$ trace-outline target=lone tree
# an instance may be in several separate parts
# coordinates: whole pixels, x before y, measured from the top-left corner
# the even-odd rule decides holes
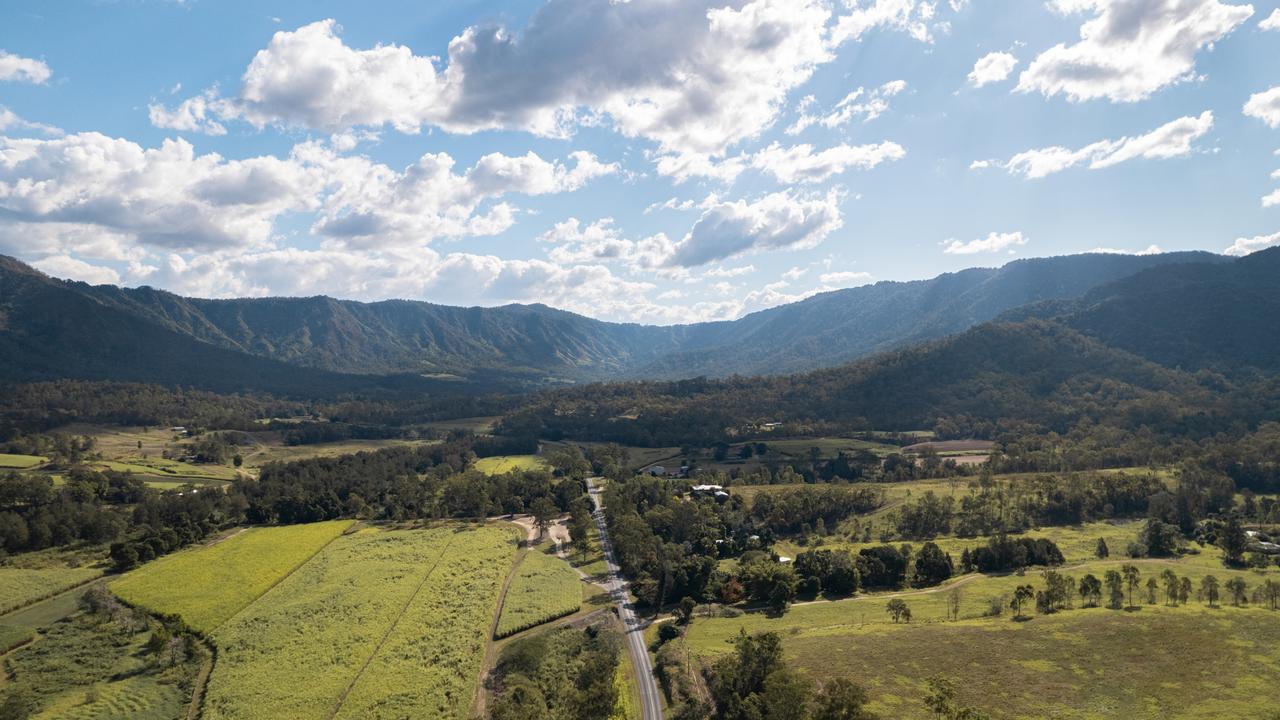
[[[1236,607],[1239,607],[1247,602],[1247,582],[1242,578],[1237,577],[1229,579],[1225,583],[1225,587],[1230,596],[1232,605]]]
[[[1099,537],[1096,546],[1095,554],[1100,559],[1105,559],[1109,557],[1109,549],[1104,537]]]
[[[962,599],[961,589],[957,588],[948,593],[947,604],[947,610],[948,618],[953,621],[959,618]]]
[[[1155,577],[1151,577],[1146,581],[1147,594],[1146,603],[1154,606],[1158,601],[1159,583]]]
[[[1102,585],[1098,578],[1091,574],[1086,574],[1081,580],[1079,586],[1079,593],[1082,600],[1089,607],[1096,607],[1100,600],[1102,592]]]
[[[693,621],[694,612],[696,608],[696,602],[693,598],[686,596],[681,599],[677,611],[678,615],[678,619],[681,624],[688,624]]]
[[[894,598],[889,601],[886,606],[886,611],[891,617],[894,623],[904,622],[911,623],[911,612],[909,607],[905,601],[900,598]]]
[[[1184,576],[1179,580],[1178,593],[1178,599],[1181,604],[1186,604],[1190,598],[1192,590],[1192,580],[1188,577]]]
[[[1140,579],[1140,571],[1135,565],[1127,564],[1122,567],[1121,572],[1128,591],[1129,608],[1134,608],[1133,596],[1135,589],[1138,587]]]
[[[1023,618],[1021,611],[1023,604],[1035,598],[1035,589],[1030,585],[1020,585],[1015,590],[1010,605],[1011,609],[1015,612],[1014,620]]]
[[[1170,569],[1165,569],[1161,575],[1165,593],[1166,601],[1170,606],[1176,606],[1178,603],[1179,591],[1178,593],[1179,580],[1177,575]]]
[[[1225,565],[1238,567],[1244,564],[1244,554],[1248,545],[1248,538],[1238,518],[1233,514],[1229,518],[1218,535],[1217,541],[1223,552],[1223,561]]]
[[[539,541],[543,538],[546,530],[559,514],[559,510],[551,500],[546,497],[542,497],[534,502],[531,509],[539,536]]]
[[[1214,575],[1207,575],[1202,579],[1200,587],[1200,594],[1202,601],[1206,601],[1210,607],[1214,607],[1219,599],[1219,581]]]
[[[1120,573],[1114,570],[1107,570],[1104,581],[1107,589],[1109,602],[1108,607],[1112,609],[1121,609],[1123,605],[1124,595],[1124,580]]]

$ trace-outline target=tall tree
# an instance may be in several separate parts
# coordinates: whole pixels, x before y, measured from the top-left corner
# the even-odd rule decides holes
[[[1133,595],[1140,582],[1140,571],[1137,566],[1130,564],[1125,564],[1121,570],[1128,592],[1129,608],[1134,607]]]
[[[1200,589],[1201,599],[1207,602],[1210,607],[1216,606],[1219,596],[1219,581],[1214,575],[1208,575],[1202,578]]]

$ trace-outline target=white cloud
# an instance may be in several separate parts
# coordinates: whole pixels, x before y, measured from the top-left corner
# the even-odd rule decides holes
[[[882,27],[904,32],[920,42],[932,43],[934,30],[947,30],[947,24],[936,20],[936,3],[922,0],[844,0],[850,11],[839,19],[832,35],[839,42],[849,39],[859,39],[870,30]],[[962,10],[963,4],[953,0],[950,7],[954,11]]]
[[[579,125],[609,124],[624,136],[651,140],[663,154],[718,154],[772,126],[789,92],[808,80],[817,66],[831,61],[837,46],[874,28],[902,31],[926,42],[938,26],[934,3],[912,0],[845,1],[849,12],[835,19],[826,0],[753,0],[726,5],[720,0],[668,0],[664,2],[619,2],[612,0],[549,0],[518,34],[496,24],[469,27],[450,41],[446,59],[417,55],[408,47],[392,44],[359,50],[342,43],[336,22],[326,19],[289,31],[277,32],[246,68],[238,93],[216,108],[223,119],[237,117],[260,127],[269,124],[338,132],[357,126],[389,126],[409,134],[429,125],[460,134],[492,129],[520,130],[543,136],[566,137]]]
[[[1192,143],[1208,132],[1213,126],[1212,111],[1205,111],[1199,116],[1186,116],[1170,122],[1142,135],[1111,140],[1102,140],[1074,150],[1059,146],[1028,150],[1017,154],[1004,163],[985,161],[976,162],[971,167],[986,167],[993,164],[1003,167],[1010,173],[1033,179],[1040,178],[1080,165],[1086,165],[1091,169],[1102,169],[1135,159],[1164,159],[1188,155],[1192,150]]]
[[[1019,62],[1015,56],[1006,52],[992,52],[977,60],[972,70],[968,75],[968,82],[975,87],[981,87],[985,85],[1005,80]]]
[[[719,267],[708,270],[703,274],[707,277],[718,278],[732,278],[748,274],[754,272],[756,268],[752,265],[748,265],[730,268]]]
[[[1280,205],[1280,188],[1261,198],[1261,203],[1264,208],[1274,207]]]
[[[1063,15],[1089,11],[1095,15],[1080,27],[1080,42],[1071,45],[1059,44],[1043,52],[1021,73],[1017,90],[1024,92],[1039,92],[1051,97],[1061,93],[1074,102],[1105,98],[1113,102],[1132,102],[1143,100],[1162,88],[1195,77],[1196,54],[1224,37],[1253,14],[1252,5],[1230,5],[1217,0],[1050,0],[1050,7]]]
[[[889,110],[890,106],[889,99],[905,90],[908,84],[902,80],[893,80],[870,90],[860,87],[847,94],[835,107],[832,111],[822,117],[807,112],[815,100],[809,95],[800,103],[798,119],[784,131],[788,134],[795,135],[815,124],[831,129],[843,126],[855,118],[862,118],[863,122],[870,122]]]
[[[804,276],[808,271],[807,269],[795,266],[783,273],[781,277],[789,282],[793,282]]]
[[[1028,241],[1020,231],[1006,233],[991,232],[987,237],[964,242],[954,239],[949,240],[944,247],[944,253],[966,255],[970,254],[998,252],[1018,246],[1025,245]]]
[[[51,69],[44,61],[27,58],[0,50],[0,81],[25,82],[29,83],[42,84],[48,81],[52,74]]]
[[[791,184],[823,181],[850,168],[867,169],[873,168],[883,162],[901,159],[906,151],[898,144],[887,141],[875,144],[856,146],[841,144],[815,153],[809,143],[783,148],[776,142],[751,156],[751,166],[769,173],[782,183]]]
[[[1152,244],[1144,249],[1138,250],[1123,249],[1104,247],[1098,247],[1085,251],[1086,253],[1136,255],[1141,256],[1159,254],[1164,251],[1157,244]]]
[[[1243,113],[1247,116],[1253,117],[1263,121],[1271,128],[1280,128],[1280,85],[1261,92],[1252,94],[1243,107]]]
[[[1258,28],[1265,31],[1268,30],[1280,30],[1280,8],[1274,10],[1268,17],[1260,21],[1258,25]]]
[[[672,249],[666,264],[681,267],[692,267],[748,253],[769,250],[816,247],[829,234],[843,225],[836,193],[813,197],[798,196],[790,192],[780,192],[764,196],[756,201],[721,202],[707,209],[690,230]]]
[[[149,121],[154,127],[182,131],[202,133],[215,136],[226,135],[226,127],[214,119],[219,107],[224,107],[225,101],[216,99],[216,94],[212,92],[186,99],[171,111],[161,104],[153,103],[148,105]]]
[[[55,139],[0,138],[0,232],[15,223],[94,227],[128,236],[144,245],[185,251],[266,245],[272,240],[277,218],[290,211],[317,212],[312,232],[342,245],[424,244],[435,238],[493,234],[511,227],[516,209],[498,199],[511,194],[538,195],[576,190],[593,178],[616,171],[616,165],[601,163],[590,153],[572,152],[573,166],[544,160],[531,152],[518,158],[495,153],[481,157],[473,167],[460,174],[452,172],[453,158],[443,153],[426,155],[401,172],[365,158],[341,156],[317,141],[300,144],[284,159],[268,156],[229,161],[216,154],[198,155],[186,140],[165,140],[159,148],[146,149],[134,143],[94,133],[81,133]]]
[[[114,270],[107,267],[95,266],[78,259],[65,255],[47,257],[34,263],[35,267],[48,274],[57,277],[78,280],[94,285],[107,284],[116,284],[120,282],[120,275]]]
[[[824,273],[819,276],[819,281],[825,285],[830,285],[846,287],[864,284],[868,282],[872,279],[872,275],[868,272],[856,271],[837,271],[833,272]]]
[[[6,107],[0,104],[0,132],[5,132],[27,130],[34,131],[49,136],[59,136],[63,134],[62,129],[46,124],[28,121],[14,113]]]
[[[1280,231],[1269,235],[1246,238],[1237,238],[1232,245],[1223,250],[1224,254],[1235,256],[1242,256],[1274,246],[1280,245]]]

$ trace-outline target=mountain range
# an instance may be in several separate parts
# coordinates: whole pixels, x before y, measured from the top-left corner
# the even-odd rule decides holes
[[[887,282],[825,293],[730,321],[664,326],[609,323],[540,305],[464,308],[401,300],[367,303],[322,297],[211,300],[185,297],[148,287],[95,286],[52,278],[14,259],[0,256],[0,382],[61,378],[128,380],[184,385],[222,391],[245,389],[291,394],[454,389],[506,391],[605,380],[779,374],[813,370],[951,335],[991,320],[1036,318],[1057,321],[1109,345],[1170,365],[1239,366],[1248,357],[1252,366],[1271,368],[1280,360],[1266,353],[1275,343],[1261,327],[1277,316],[1276,252],[1265,252],[1237,260],[1199,251],[1141,256],[1094,254],[1013,261],[999,268],[976,268],[911,282]]]

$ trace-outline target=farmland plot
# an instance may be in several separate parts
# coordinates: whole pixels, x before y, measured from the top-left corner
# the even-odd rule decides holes
[[[574,569],[558,557],[531,551],[522,561],[506,593],[496,634],[500,638],[573,613],[580,608],[582,595],[581,580]]]
[[[250,529],[214,545],[188,549],[160,558],[129,573],[110,585],[111,590],[126,601],[159,613],[181,615],[190,627],[208,632],[222,624],[304,563],[351,525],[349,519],[310,524]]]
[[[0,567],[0,613],[5,613],[83,583],[102,574],[101,570],[87,567],[75,568],[52,568],[32,569]]]
[[[340,717],[464,717],[469,709],[500,584],[515,551],[515,537],[509,530],[440,528],[431,530],[365,531],[341,537],[213,634],[219,653],[206,698],[204,717],[210,720],[245,718],[324,718],[339,710]]]

